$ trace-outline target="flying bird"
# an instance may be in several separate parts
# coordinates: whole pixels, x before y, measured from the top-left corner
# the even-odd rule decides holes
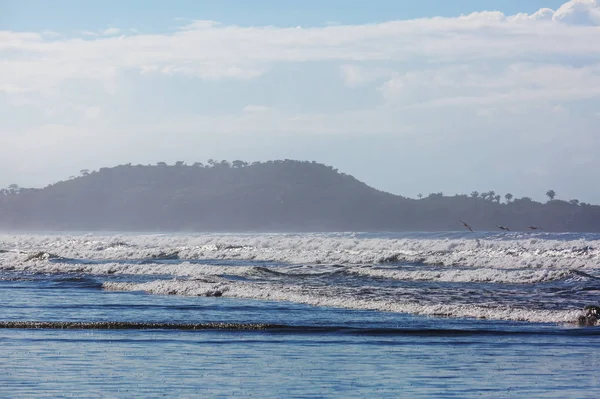
[[[463,225],[465,227],[470,231],[473,232],[472,228],[466,223],[464,221],[460,220],[460,221]]]
[[[508,227],[500,225],[497,225],[498,228],[505,231],[510,231],[510,229]]]

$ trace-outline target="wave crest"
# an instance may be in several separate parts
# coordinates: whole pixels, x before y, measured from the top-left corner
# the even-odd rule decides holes
[[[210,283],[186,280],[159,280],[150,282],[140,283],[104,282],[103,288],[110,291],[142,291],[154,294],[167,295],[200,296],[215,296],[209,294],[218,291],[225,297],[263,300],[286,301],[324,307],[334,307],[361,310],[372,310],[432,316],[535,322],[542,323],[575,323],[584,313],[580,310],[564,310],[524,309],[505,306],[483,306],[445,303],[429,304],[410,302],[389,301],[383,298],[376,299],[370,298],[358,298],[346,296],[332,296],[313,291],[307,293],[306,288],[297,286],[284,286],[264,285],[242,282],[230,282]]]

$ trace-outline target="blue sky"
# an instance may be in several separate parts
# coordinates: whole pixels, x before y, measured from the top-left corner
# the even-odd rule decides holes
[[[426,0],[414,1],[392,0],[353,1],[341,0],[292,0],[288,1],[274,0],[184,0],[165,1],[159,0],[136,0],[122,1],[116,0],[94,1],[62,0],[18,0],[14,1],[2,0],[0,4],[0,25],[3,29],[18,30],[53,30],[57,31],[80,30],[98,30],[113,26],[122,26],[134,27],[145,32],[163,31],[176,26],[174,18],[213,20],[228,24],[248,25],[305,26],[318,26],[328,23],[357,24],[372,23],[398,19],[402,20],[436,16],[452,17],[477,11],[497,10],[509,15],[521,12],[532,13],[544,7],[556,9],[563,5],[564,0]]]
[[[314,160],[335,166],[377,188],[408,196],[440,191],[449,194],[491,190],[542,199],[547,189],[555,189],[558,198],[600,203],[600,191],[590,182],[598,180],[600,139],[596,127],[600,119],[600,7],[597,0],[459,1],[250,1],[21,1],[0,1],[0,183],[0,187],[15,183],[25,186],[42,186],[77,174],[79,170],[126,163],[189,162],[222,159],[264,160],[285,158]]]

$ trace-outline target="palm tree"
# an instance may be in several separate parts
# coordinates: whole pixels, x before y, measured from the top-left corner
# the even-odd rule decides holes
[[[472,198],[477,198],[479,195],[478,191],[472,191],[470,195],[471,195]]]
[[[514,196],[510,193],[506,193],[504,197],[505,197],[507,203],[511,201],[513,197]]]
[[[553,200],[556,194],[554,190],[551,189],[546,192],[546,196],[548,196],[550,200]]]
[[[417,196],[420,200],[423,196],[420,192]]]

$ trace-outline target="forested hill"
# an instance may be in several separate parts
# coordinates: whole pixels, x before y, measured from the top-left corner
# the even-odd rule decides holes
[[[161,163],[151,166],[123,165],[91,172],[83,170],[82,175],[39,189],[23,189],[15,185],[0,191],[0,230],[71,230],[172,231],[436,231],[465,229],[459,220],[464,220],[475,230],[497,230],[497,225],[504,225],[513,230],[527,230],[529,226],[542,226],[545,231],[600,231],[600,206],[554,200],[542,204],[526,198],[500,203],[498,196],[485,199],[478,196],[459,195],[450,197],[435,193],[419,201],[379,191],[331,167],[316,163],[285,160],[248,164],[241,161],[186,165],[182,161],[172,166]]]

